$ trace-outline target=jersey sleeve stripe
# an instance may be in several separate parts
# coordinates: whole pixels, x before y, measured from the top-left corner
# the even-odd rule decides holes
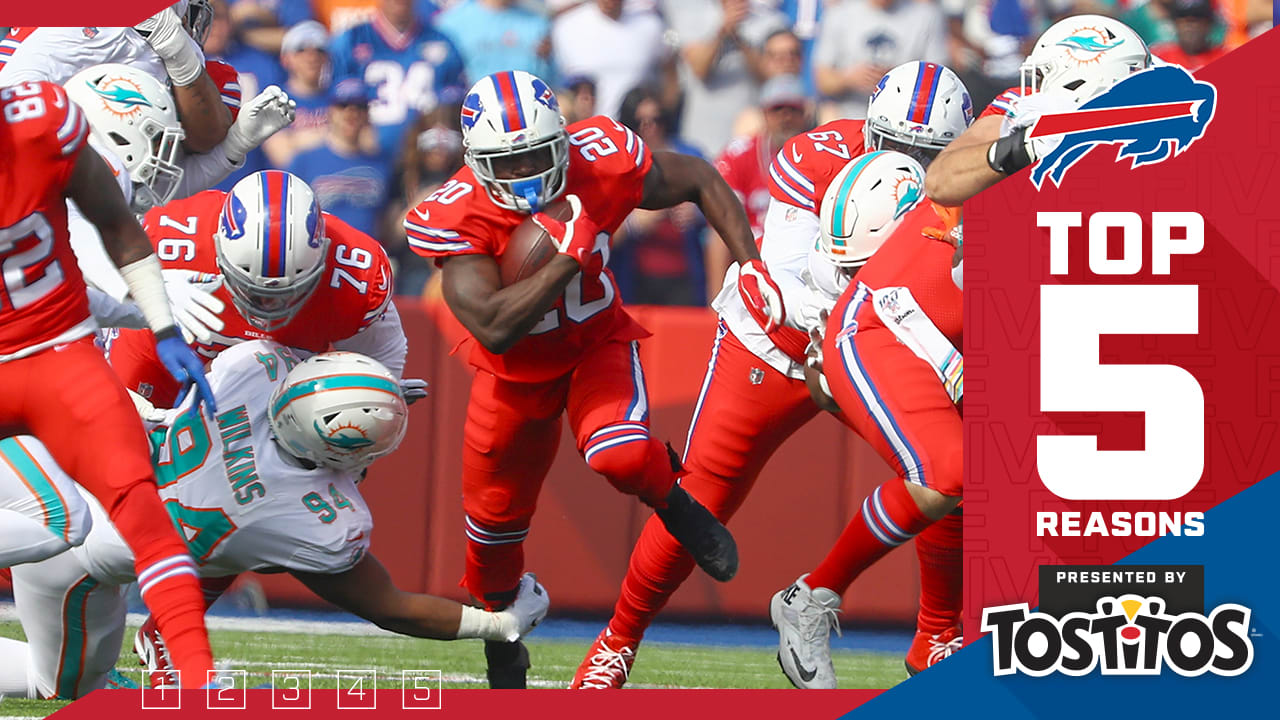
[[[645,145],[642,139],[637,136],[636,139],[637,148],[634,156],[635,166],[638,168],[642,166],[645,158]]]
[[[461,236],[456,232],[448,230],[433,228],[418,224],[406,219],[404,225],[407,231],[415,232],[423,236],[447,240],[455,240]]]
[[[796,205],[812,210],[815,206],[813,201],[787,183],[780,175],[776,165],[771,166],[769,171],[776,187],[793,200]]]
[[[78,128],[80,117],[80,111],[77,105],[68,102],[68,107],[63,121],[56,134],[57,138],[60,143],[66,142],[74,133]],[[59,98],[64,102],[67,102],[66,96],[59,94]]]
[[[814,184],[805,175],[795,168],[784,154],[786,148],[779,152],[776,157],[776,164],[781,167],[783,172],[794,181],[794,185],[811,197],[815,190]]]
[[[431,252],[442,253],[463,252],[475,249],[469,242],[436,242],[413,237],[410,234],[407,239],[410,246]]]
[[[77,117],[77,124],[76,129],[71,138],[61,144],[61,154],[65,156],[69,155],[78,150],[85,140],[87,136],[89,128],[87,121],[76,107],[72,105]]]

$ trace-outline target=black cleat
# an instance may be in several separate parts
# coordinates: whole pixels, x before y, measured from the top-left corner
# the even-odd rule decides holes
[[[677,484],[666,498],[667,508],[655,510],[668,531],[693,557],[699,566],[716,581],[727,582],[735,576],[739,565],[738,553],[735,540],[725,526],[703,505],[691,496]]]
[[[484,646],[487,665],[487,676],[490,689],[526,689],[527,685],[526,673],[530,666],[530,657],[526,647],[520,640],[513,643],[485,641]]]

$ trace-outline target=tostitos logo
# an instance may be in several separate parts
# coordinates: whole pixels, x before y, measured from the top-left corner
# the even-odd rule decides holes
[[[104,108],[109,112],[119,117],[130,117],[137,113],[142,107],[152,107],[152,103],[148,100],[137,85],[128,78],[120,77],[107,77],[95,83],[89,81],[88,86],[102,99]]]
[[[1249,637],[1250,608],[1234,604],[1218,605],[1207,617],[1201,612],[1166,613],[1167,603],[1160,597],[1124,594],[1099,598],[1094,612],[1071,612],[1058,617],[1042,612],[1031,612],[1026,603],[984,609],[981,630],[992,633],[994,676],[1021,674],[1045,676],[1056,672],[1072,676],[1086,675],[1097,669],[1104,675],[1160,675],[1166,667],[1181,676],[1194,677],[1208,672],[1222,676],[1238,676],[1252,665],[1253,647]]]
[[[1057,46],[1065,48],[1068,56],[1079,64],[1090,64],[1100,62],[1103,54],[1124,44],[1124,39],[1118,37],[1108,29],[1091,26],[1086,26],[1073,31],[1071,35],[1056,43]]]

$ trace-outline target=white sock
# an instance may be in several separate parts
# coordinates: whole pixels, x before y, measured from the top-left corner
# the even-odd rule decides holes
[[[35,681],[31,671],[32,663],[28,643],[7,638],[0,638],[0,695],[33,699],[40,699],[35,687]]]

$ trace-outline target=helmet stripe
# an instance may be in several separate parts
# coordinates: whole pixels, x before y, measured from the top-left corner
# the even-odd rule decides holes
[[[273,417],[277,416],[293,401],[313,394],[329,390],[364,389],[383,392],[400,397],[400,388],[396,383],[386,378],[376,375],[350,374],[340,374],[315,378],[295,385],[286,389],[273,404],[271,411]]]
[[[911,102],[910,122],[921,124],[928,122],[941,74],[939,66],[933,63],[921,63]]]
[[[262,255],[261,265],[263,274],[271,275],[271,239],[272,235],[270,231],[272,200],[270,193],[269,173],[264,172],[259,177],[261,195],[263,199],[262,216],[262,235],[261,239]]]
[[[882,153],[880,151],[868,153],[859,158],[853,168],[846,176],[838,192],[835,204],[835,215],[833,227],[841,229],[844,227],[844,215],[849,195],[859,176],[870,162]]]
[[[276,249],[278,264],[278,276],[283,277],[286,273],[287,263],[286,259],[287,253],[287,236],[289,225],[289,199],[288,195],[289,181],[289,176],[285,173],[277,171],[272,174],[278,177],[280,192],[279,211],[277,221],[278,240]]]
[[[494,76],[494,83],[498,98],[503,107],[502,117],[505,131],[509,132],[524,129],[525,125],[522,108],[513,70],[499,73]]]
[[[267,277],[281,277],[285,274],[286,258],[285,236],[287,227],[287,179],[284,173],[277,171],[264,171],[261,175],[262,194],[264,199],[262,241],[263,253],[262,274]]]

